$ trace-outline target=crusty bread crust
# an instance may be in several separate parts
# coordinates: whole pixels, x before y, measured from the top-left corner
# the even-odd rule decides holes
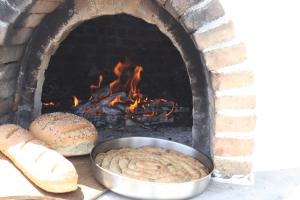
[[[35,184],[46,191],[56,193],[61,193],[73,191],[77,189],[78,174],[72,163],[57,152],[51,149],[49,149],[45,143],[34,138],[30,132],[17,125],[12,124],[0,125],[0,151],[10,159],[15,165],[21,171]]]
[[[32,122],[29,128],[35,137],[45,142],[52,148],[56,150],[65,156],[86,155],[84,154],[89,154],[97,139],[97,131],[93,124],[87,120],[83,118],[73,114],[69,113],[56,112],[54,113],[44,114],[39,117]]]

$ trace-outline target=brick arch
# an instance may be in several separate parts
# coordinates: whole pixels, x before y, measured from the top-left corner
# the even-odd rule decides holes
[[[63,0],[26,0],[21,3],[13,3],[16,1],[10,0],[8,7],[12,14],[5,17],[0,15],[0,81],[5,82],[0,87],[0,108],[5,107],[0,114],[0,122],[10,121],[15,111],[22,117],[32,117],[27,113],[32,113],[34,109],[26,104],[31,101],[36,101],[35,88],[39,87],[37,82],[33,85],[26,85],[27,95],[22,94],[22,84],[31,77],[39,76],[39,70],[32,70],[29,76],[24,74],[24,65],[19,73],[20,62],[25,63],[31,55],[27,53],[23,54],[25,48],[31,48],[34,43],[28,45],[28,40],[34,36],[34,29],[47,30],[44,23],[40,24],[44,17],[60,6],[73,4],[75,12],[94,13],[87,16],[77,16],[69,30],[76,27],[80,22],[97,15],[97,11],[103,14],[115,14],[122,11],[133,15],[143,15],[143,12],[136,12],[137,5],[139,9],[152,9],[153,15],[139,16],[148,22],[156,24],[165,34],[169,31],[164,29],[165,24],[158,20],[160,16],[155,7],[156,3],[170,14],[184,29],[197,49],[203,63],[206,67],[204,71],[207,83],[210,87],[207,92],[207,96],[213,104],[210,108],[210,116],[213,121],[214,142],[213,147],[214,160],[216,167],[215,176],[223,178],[248,178],[251,171],[251,157],[253,149],[253,137],[252,133],[255,127],[255,117],[252,111],[255,106],[255,95],[249,91],[253,82],[253,74],[246,61],[246,51],[243,43],[236,42],[233,23],[226,18],[222,7],[217,0],[161,0],[142,2],[141,0],[111,1],[110,8],[103,9],[104,0],[87,1],[83,0],[70,1],[65,4]],[[45,47],[42,53],[45,67],[52,53],[56,50],[61,39],[65,37],[68,32],[60,32],[50,45]],[[181,54],[188,64],[190,59],[185,56],[185,49]],[[19,87],[17,87],[15,78],[19,75]],[[176,41],[170,33],[170,38]],[[1,72],[6,75],[1,77]],[[193,121],[198,124],[201,121]],[[178,49],[183,48],[179,45]],[[14,92],[19,88],[18,92]]]

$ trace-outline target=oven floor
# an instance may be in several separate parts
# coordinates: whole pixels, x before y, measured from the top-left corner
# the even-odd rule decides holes
[[[230,184],[221,183],[213,181],[211,183],[207,189],[204,193],[198,196],[191,199],[192,200],[220,200],[224,199],[231,200],[292,200],[300,200],[300,166],[299,168],[278,170],[274,171],[255,172],[255,183],[250,186],[245,186]],[[96,200],[128,200],[130,199],[116,194],[112,192],[107,192],[100,197]]]
[[[148,128],[133,126],[127,126],[129,127],[124,127],[121,129],[98,129],[99,135],[99,141],[107,140],[115,138],[134,136],[141,136],[159,138],[170,140],[191,146],[192,144],[192,128],[190,127],[170,127],[164,126],[157,128]]]

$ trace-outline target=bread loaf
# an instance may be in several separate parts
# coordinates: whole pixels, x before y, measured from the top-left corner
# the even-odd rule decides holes
[[[14,124],[0,125],[0,151],[8,157],[23,174],[39,187],[46,191],[56,193],[61,193],[73,191],[77,189],[77,185],[78,175],[72,163],[57,152],[51,149],[49,149],[45,143],[34,138],[30,132]]]
[[[44,114],[39,117],[32,122],[29,129],[35,137],[45,142],[52,148],[59,152],[65,156],[71,156],[84,155],[89,153],[94,146],[97,139],[97,131],[93,124],[87,120],[83,118],[73,114],[69,113],[56,112],[54,113]]]

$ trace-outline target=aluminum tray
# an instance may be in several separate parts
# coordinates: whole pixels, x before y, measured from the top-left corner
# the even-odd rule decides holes
[[[162,139],[147,137],[128,137],[126,138],[120,138],[107,141],[97,144],[93,149],[91,153],[92,166],[93,172],[97,181],[112,191],[119,194],[130,197],[140,199],[186,199],[198,195],[204,191],[210,182],[211,174],[214,168],[212,161],[203,154],[191,147],[178,143]],[[154,146],[177,151],[197,159],[209,169],[209,173],[206,177],[188,182],[176,183],[162,183],[143,181],[130,178],[117,174],[101,167],[95,163],[95,158],[98,153],[106,152],[112,149],[117,149],[126,147],[137,148],[144,146]]]

